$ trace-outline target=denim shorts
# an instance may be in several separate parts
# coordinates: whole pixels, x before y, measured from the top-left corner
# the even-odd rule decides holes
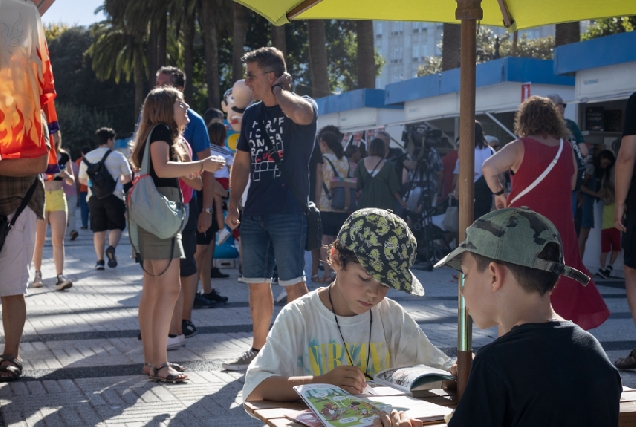
[[[582,221],[581,228],[594,228],[594,209],[595,201],[594,197],[585,194],[583,195],[582,216]]]
[[[271,282],[275,264],[277,265],[280,286],[287,286],[306,281],[304,270],[304,262],[306,235],[306,220],[304,214],[274,214],[259,216],[243,216],[240,228],[242,252],[242,267],[243,281],[247,283],[256,283]]]

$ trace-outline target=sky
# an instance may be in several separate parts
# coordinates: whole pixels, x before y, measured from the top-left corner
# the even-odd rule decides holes
[[[91,24],[106,19],[102,13],[95,15],[94,13],[95,9],[103,4],[103,0],[56,0],[50,8],[42,17],[42,21],[45,25],[63,23],[70,25],[78,25],[87,26]]]

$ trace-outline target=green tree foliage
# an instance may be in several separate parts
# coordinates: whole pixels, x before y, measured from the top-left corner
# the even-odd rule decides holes
[[[88,109],[84,106],[67,103],[56,103],[56,109],[62,134],[62,139],[63,147],[69,151],[73,159],[80,157],[82,146],[89,146],[95,149],[94,136],[95,131],[99,128],[105,126],[116,128],[115,124],[107,113],[93,109]]]
[[[581,40],[587,40],[619,33],[634,31],[636,28],[636,16],[630,16],[626,17],[616,17],[596,20],[587,28],[586,32],[581,35]]]
[[[512,56],[513,46],[513,35],[509,33],[505,33],[500,36],[495,35],[493,31],[486,27],[480,27],[477,36],[477,63],[481,63],[496,59],[503,57]],[[541,59],[552,59],[554,48],[554,37],[549,37],[534,39],[529,38],[524,34],[518,38],[516,56]],[[441,72],[441,59],[433,57],[426,57],[422,65],[420,65],[417,72],[417,76],[421,76]]]

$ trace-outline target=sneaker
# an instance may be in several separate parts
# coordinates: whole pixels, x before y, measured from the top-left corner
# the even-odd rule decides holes
[[[32,288],[39,288],[43,287],[42,275],[40,271],[35,271],[34,279],[31,285]]]
[[[228,297],[222,296],[213,288],[210,294],[202,294],[205,298],[211,301],[213,301],[217,303],[221,303],[226,304],[228,301]]]
[[[105,264],[104,260],[98,260],[95,265],[95,270],[104,270],[105,268]]]
[[[598,278],[606,279],[607,278],[609,274],[607,270],[605,269],[599,268],[597,274],[596,272],[595,277],[600,277]]]
[[[223,228],[223,229],[217,232],[217,240],[216,245],[219,246],[226,242],[227,240],[232,234],[227,228]]]
[[[278,303],[282,301],[287,297],[286,288],[283,287],[282,291],[279,294],[276,298],[275,301]]]
[[[193,323],[189,320],[182,320],[182,328],[184,339],[186,338],[190,338],[194,336],[198,333],[197,329]]]
[[[110,246],[106,249],[105,253],[108,259],[108,264],[109,268],[113,268],[117,267],[118,264],[117,259],[115,253],[115,248],[111,246]]]
[[[76,230],[72,230],[69,235],[71,241],[73,241],[77,238],[79,234]]]
[[[167,345],[167,350],[174,350],[179,348],[185,345],[185,338],[183,334],[180,335],[168,336]]]
[[[193,307],[196,308],[209,308],[214,307],[215,303],[215,302],[204,297],[202,293],[197,293],[194,300]]]
[[[249,365],[259,353],[250,349],[246,351],[242,354],[236,359],[230,362],[222,363],[222,370],[239,371],[246,371]]]
[[[83,230],[88,230],[88,227],[85,226],[81,226],[80,229]]]
[[[57,280],[55,286],[55,291],[59,291],[73,287],[72,286],[72,281],[68,279],[64,276],[64,275],[61,274],[57,275]]]
[[[229,277],[229,274],[222,273],[218,268],[214,267],[211,270],[211,278],[225,278]]]

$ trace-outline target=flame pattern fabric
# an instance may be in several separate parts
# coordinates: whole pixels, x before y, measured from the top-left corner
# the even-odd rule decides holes
[[[32,158],[44,155],[47,151],[44,135],[42,110],[46,117],[50,132],[54,133],[59,127],[53,101],[56,95],[48,48],[39,13],[34,4],[29,1],[17,0],[0,0],[0,156],[5,159],[24,158]]]

